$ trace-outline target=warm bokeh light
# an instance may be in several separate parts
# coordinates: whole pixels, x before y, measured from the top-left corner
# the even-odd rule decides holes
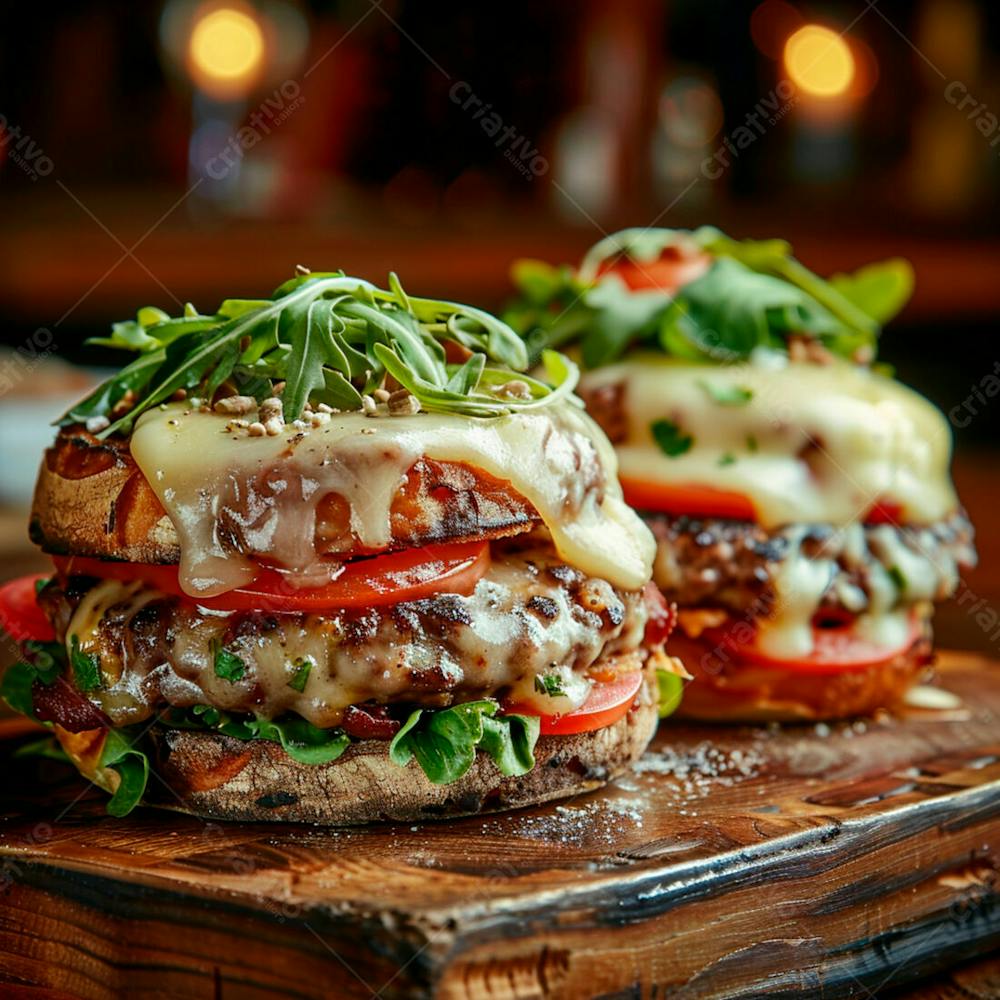
[[[804,93],[817,97],[832,98],[844,95],[851,87],[855,73],[855,62],[851,49],[845,40],[832,29],[810,23],[795,31],[787,40],[784,50],[784,60],[786,71],[792,83]]]
[[[245,93],[259,75],[264,58],[265,44],[262,28],[250,11],[231,7],[216,7],[197,17],[192,30],[188,47],[189,63],[193,77],[199,86],[214,96],[234,97]]]

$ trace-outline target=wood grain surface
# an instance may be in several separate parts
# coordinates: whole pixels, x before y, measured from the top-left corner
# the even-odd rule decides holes
[[[942,684],[962,697],[962,709],[822,727],[710,727],[664,725],[637,772],[598,793],[555,806],[438,824],[333,830],[291,825],[224,825],[146,808],[121,821],[105,817],[102,798],[60,763],[8,758],[25,733],[20,723],[7,723],[0,852],[0,996],[365,997],[521,998],[526,997],[796,997],[895,996],[908,984],[1000,948],[1000,667],[976,655],[946,654],[941,667]],[[962,977],[941,981],[942,996],[956,996]],[[979,983],[995,982],[995,964],[978,974]]]

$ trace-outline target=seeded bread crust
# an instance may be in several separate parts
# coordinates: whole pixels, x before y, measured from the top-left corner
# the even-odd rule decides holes
[[[658,718],[654,682],[648,677],[633,708],[618,723],[590,733],[540,737],[535,748],[536,766],[524,776],[503,777],[487,754],[479,752],[469,772],[448,786],[431,784],[414,759],[404,768],[389,761],[387,741],[356,741],[337,761],[324,765],[304,765],[293,760],[277,744],[265,741],[243,742],[221,734],[153,726],[145,738],[153,769],[160,780],[151,780],[147,788],[147,804],[218,820],[303,822],[321,825],[348,826],[387,821],[414,822],[519,808],[590,791],[623,772],[644,753],[656,729]],[[115,772],[95,770],[94,733],[71,734],[55,727],[60,742],[86,777],[110,791],[117,785]]]

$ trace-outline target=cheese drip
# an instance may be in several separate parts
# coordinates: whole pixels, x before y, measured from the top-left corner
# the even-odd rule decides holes
[[[656,545],[649,531],[622,500],[614,451],[598,427],[577,407],[565,404],[488,419],[430,413],[372,419],[360,413],[335,414],[321,427],[301,430],[289,425],[277,436],[250,437],[226,431],[226,416],[195,411],[179,403],[145,412],[138,422],[131,440],[131,455],[159,498],[178,535],[181,550],[180,585],[190,596],[214,596],[251,582],[258,569],[247,551],[239,551],[225,525],[236,526],[246,548],[285,570],[294,586],[315,586],[336,574],[337,565],[319,558],[315,544],[316,508],[325,495],[338,494],[350,504],[351,526],[363,546],[378,551],[391,539],[390,508],[409,468],[420,458],[466,464],[507,482],[536,508],[561,558],[585,572],[627,590],[640,589],[649,578]]]
[[[645,353],[586,375],[581,386],[585,392],[607,385],[622,385],[626,437],[616,445],[622,477],[653,483],[708,486],[746,496],[752,502],[758,522],[768,528],[797,523],[846,524],[863,517],[877,500],[900,505],[904,523],[931,523],[954,511],[958,503],[949,476],[951,433],[943,414],[921,395],[897,382],[839,359],[828,365],[792,363],[769,351],[746,363],[727,365],[697,364]],[[661,419],[672,421],[693,442],[687,451],[671,458],[655,444],[650,424]]]

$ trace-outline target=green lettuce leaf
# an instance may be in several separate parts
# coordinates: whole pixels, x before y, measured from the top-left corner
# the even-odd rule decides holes
[[[136,745],[142,734],[142,730],[136,727],[131,729],[111,729],[107,731],[99,762],[99,767],[106,767],[116,771],[120,779],[119,784],[106,806],[107,813],[116,817],[126,816],[138,805],[145,791],[149,775],[149,759]]]
[[[540,722],[537,717],[510,715],[497,718],[499,704],[491,698],[434,711],[414,710],[392,741],[389,750],[390,759],[399,766],[405,766],[415,758],[429,780],[436,784],[447,784],[459,779],[470,769],[478,748],[489,754],[503,775],[519,775],[529,772],[534,766],[533,750],[538,738]]]

